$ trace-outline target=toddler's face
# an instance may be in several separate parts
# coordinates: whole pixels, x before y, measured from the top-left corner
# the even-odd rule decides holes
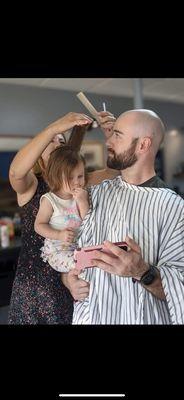
[[[81,161],[73,170],[71,173],[70,178],[68,183],[69,184],[65,183],[63,188],[65,192],[72,191],[77,188],[83,188],[85,185],[85,171],[83,162]]]

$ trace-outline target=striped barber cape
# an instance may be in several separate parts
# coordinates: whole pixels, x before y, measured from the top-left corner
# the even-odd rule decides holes
[[[95,267],[84,270],[85,279],[90,282],[90,296],[83,301],[75,301],[73,319],[73,324],[184,324],[184,200],[172,190],[165,188],[146,187],[127,184],[120,176],[112,180],[105,180],[100,185],[90,187],[91,207],[80,228],[78,245],[81,247],[99,244],[106,240],[117,242],[124,240],[127,234],[141,247],[143,259],[148,263],[155,266],[159,269],[166,300],[160,300],[150,293],[139,282],[133,283],[132,278],[122,277],[105,272],[99,268]]]

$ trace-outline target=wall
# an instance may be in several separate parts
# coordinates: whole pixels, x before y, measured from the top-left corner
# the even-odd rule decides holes
[[[170,131],[170,134],[168,134],[165,140],[164,147],[164,152],[165,174],[165,178],[169,184],[177,185],[181,186],[182,192],[183,194],[184,192],[184,182],[178,181],[176,183],[176,179],[172,176],[174,174],[173,173],[177,172],[178,166],[180,163],[184,161],[184,135],[182,131]],[[172,133],[176,133],[177,134],[173,135],[172,134]]]
[[[78,100],[75,92],[71,92],[42,88],[14,85],[0,84],[0,135],[25,135],[30,136],[34,135],[50,123],[61,116],[70,111],[82,112],[86,113],[86,109]],[[144,107],[149,108],[158,113],[163,120],[167,129],[178,128],[184,126],[184,105],[160,101],[144,100]],[[102,109],[102,103],[105,99],[107,108],[117,116],[125,110],[134,108],[133,99],[129,98],[123,98],[111,96],[107,96],[87,94],[88,97],[97,109]],[[169,182],[175,167],[175,163],[182,162],[184,150],[184,135],[183,135],[179,146],[166,145],[167,153],[165,159],[165,176]],[[87,134],[87,139],[103,140],[103,135],[98,128]],[[166,143],[169,143],[170,139],[166,138]]]
[[[9,168],[10,164],[14,157],[16,153],[14,152],[0,152],[0,180],[3,179],[8,179]]]

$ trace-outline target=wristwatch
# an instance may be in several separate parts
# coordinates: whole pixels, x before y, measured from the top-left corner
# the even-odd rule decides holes
[[[138,280],[134,278],[132,278],[133,282],[135,283],[136,281],[142,284],[142,285],[146,285],[147,286],[153,283],[157,276],[158,270],[155,266],[150,266],[150,268],[141,276],[140,280]]]
[[[152,284],[155,279],[156,279],[158,270],[155,266],[150,266],[150,267],[142,276],[140,280],[140,283],[144,285],[148,285]]]

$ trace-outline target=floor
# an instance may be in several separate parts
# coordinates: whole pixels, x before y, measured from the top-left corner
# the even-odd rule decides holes
[[[8,315],[9,306],[4,306],[6,307],[0,307],[0,325],[5,325],[3,324],[7,325]]]

